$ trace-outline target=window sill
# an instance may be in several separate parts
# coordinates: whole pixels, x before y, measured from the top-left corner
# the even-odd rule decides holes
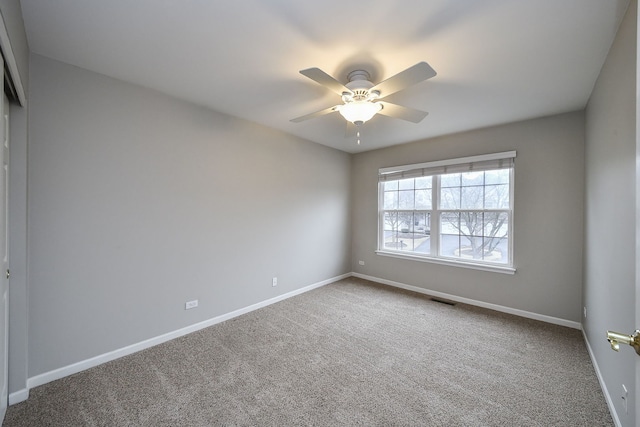
[[[450,259],[438,258],[423,256],[417,256],[406,254],[377,250],[376,254],[389,257],[424,262],[471,269],[512,275],[516,272],[515,268],[507,266],[500,266],[476,263],[467,262]]]

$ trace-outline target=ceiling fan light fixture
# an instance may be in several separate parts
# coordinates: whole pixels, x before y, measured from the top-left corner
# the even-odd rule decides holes
[[[337,106],[340,113],[346,120],[355,124],[360,124],[369,120],[378,112],[382,109],[382,104],[368,101],[355,101]]]

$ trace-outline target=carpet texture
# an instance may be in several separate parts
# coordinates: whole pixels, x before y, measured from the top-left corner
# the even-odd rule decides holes
[[[31,390],[28,401],[9,407],[3,426],[347,426],[614,426],[580,331],[457,303],[454,307],[433,301],[429,297],[352,278],[343,280],[157,346]]]

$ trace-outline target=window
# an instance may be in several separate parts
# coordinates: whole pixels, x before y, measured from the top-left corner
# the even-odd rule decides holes
[[[379,169],[379,224],[378,253],[380,254],[499,270],[513,271],[512,249],[513,185],[513,168],[515,152],[507,152],[479,156]]]

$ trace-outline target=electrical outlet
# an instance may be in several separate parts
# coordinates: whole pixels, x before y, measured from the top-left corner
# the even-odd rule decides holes
[[[273,287],[277,286],[278,282],[278,281],[277,277],[273,277],[272,280],[272,285]]]
[[[359,265],[364,266],[365,264],[366,263],[362,260],[359,260]]]
[[[185,310],[187,310],[198,307],[198,300],[193,300],[185,303]]]
[[[625,414],[628,414],[628,392],[626,387],[623,383],[622,386],[623,392],[621,397],[623,402],[623,407],[625,411]]]

